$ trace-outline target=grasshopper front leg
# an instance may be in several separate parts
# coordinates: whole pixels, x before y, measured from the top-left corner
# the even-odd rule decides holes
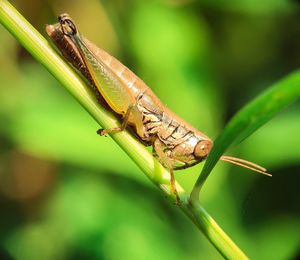
[[[158,159],[163,165],[165,167],[169,170],[170,174],[170,183],[171,191],[176,197],[176,204],[179,205],[181,204],[180,199],[176,188],[175,181],[174,171],[173,164],[173,160],[169,157],[168,157],[164,151],[163,147],[164,147],[163,143],[157,138],[154,142],[154,152],[155,152]]]

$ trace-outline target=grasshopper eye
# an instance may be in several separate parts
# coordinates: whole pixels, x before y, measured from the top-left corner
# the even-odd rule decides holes
[[[73,36],[77,34],[77,29],[74,22],[72,20],[68,14],[63,14],[58,17],[59,22],[60,22],[63,33],[68,36]]]
[[[202,158],[202,159],[206,157],[209,153],[212,147],[212,142],[209,140],[202,140],[198,142],[194,150],[194,156],[197,158]]]

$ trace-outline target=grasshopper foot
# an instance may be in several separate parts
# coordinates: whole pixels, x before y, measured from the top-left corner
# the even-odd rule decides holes
[[[181,205],[181,201],[177,193],[175,194],[176,196],[176,200],[175,204],[176,206],[180,206]]]
[[[99,129],[98,131],[97,129],[97,134],[99,134],[101,136],[107,136],[108,133],[107,133],[106,129]]]
[[[174,174],[172,169],[170,172],[171,176],[171,180],[170,184],[171,188],[171,192],[176,196],[176,200],[175,205],[179,206],[180,204],[181,206],[181,201],[176,188]]]

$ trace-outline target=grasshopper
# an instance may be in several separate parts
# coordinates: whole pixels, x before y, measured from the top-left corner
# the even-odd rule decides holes
[[[100,104],[114,112],[121,120],[121,126],[110,129],[101,129],[96,132],[101,135],[113,134],[122,131],[128,127],[132,129],[135,134],[145,145],[153,147],[153,154],[165,168],[169,169],[170,175],[171,192],[175,194],[178,205],[180,201],[175,185],[174,170],[184,169],[199,163],[206,159],[212,148],[213,144],[211,139],[176,115],[166,107],[146,84],[129,69],[115,58],[86,39],[79,33],[77,27],[68,14],[63,14],[58,17],[59,23],[52,25],[46,25],[46,32],[54,42],[64,57],[87,79],[94,90],[97,98]],[[220,160],[226,161],[266,175],[269,175],[263,167],[245,160],[229,156],[222,156]]]

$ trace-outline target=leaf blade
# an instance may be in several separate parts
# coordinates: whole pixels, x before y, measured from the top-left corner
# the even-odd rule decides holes
[[[199,194],[202,187],[207,178],[218,161],[223,154],[231,145],[240,143],[241,142],[252,134],[287,106],[300,97],[300,71],[297,70],[273,85],[256,98],[243,107],[227,124],[224,129],[216,139],[213,147],[207,159],[200,175],[196,182],[191,195],[191,199],[198,200]]]

